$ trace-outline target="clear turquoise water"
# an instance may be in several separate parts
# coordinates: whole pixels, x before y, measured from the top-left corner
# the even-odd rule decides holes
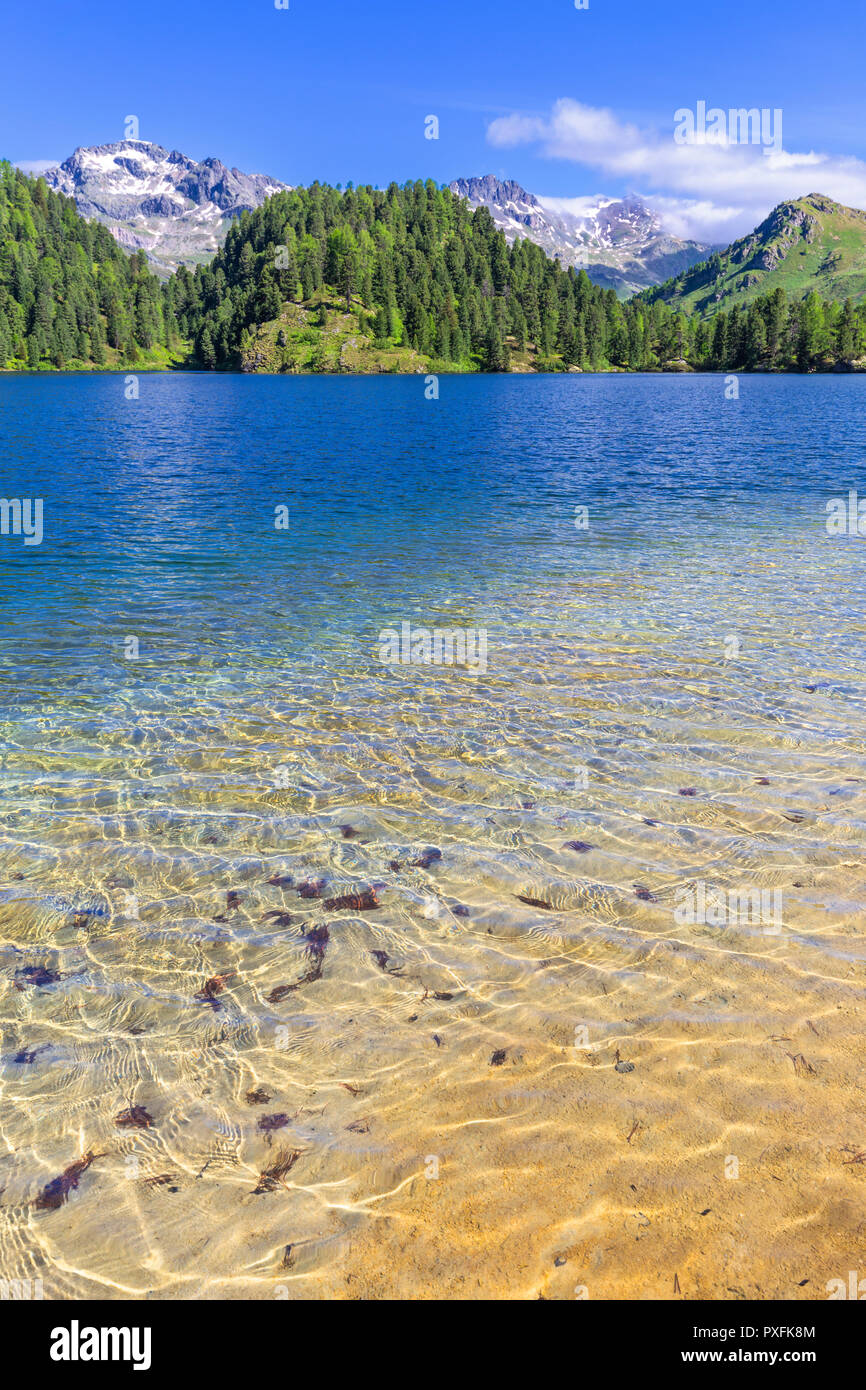
[[[722,377],[442,378],[440,400],[426,401],[423,378],[333,379],[143,375],[135,402],[118,376],[0,378],[2,494],[44,498],[44,544],[0,537],[0,976],[7,1234],[0,1247],[19,1275],[39,1268],[54,1293],[270,1296],[285,1242],[306,1251],[289,1280],[299,1293],[328,1290],[363,1234],[371,1194],[396,1190],[438,1141],[419,1101],[447,1065],[475,1086],[498,1047],[532,1067],[535,1047],[563,1048],[589,1010],[604,1048],[622,1043],[621,1004],[598,1004],[598,981],[627,997],[632,1049],[699,1021],[711,1045],[731,1029],[785,1034],[812,983],[830,1011],[863,995],[864,539],[827,536],[825,503],[859,485],[864,496],[863,378],[742,378],[740,400],[726,401]],[[638,965],[643,946],[677,934],[670,910],[676,886],[694,878],[785,889],[785,936],[778,943],[735,932],[736,968],[694,933],[699,1010],[678,969]],[[381,664],[377,634],[404,622],[486,629],[488,671]],[[303,1153],[288,1181],[303,1188],[284,1231],[248,1212],[244,1196],[281,1137]],[[326,878],[331,896],[379,884],[380,911],[336,913],[267,882],[273,874]],[[85,1150],[104,1152],[63,1211],[33,1213],[26,1202]],[[305,973],[304,931],[327,921],[331,935],[321,978],[272,1004],[267,993]],[[268,1145],[244,1096],[259,1084],[295,1119]],[[556,1102],[562,1063],[538,1055],[528,1107],[542,1122]],[[215,1209],[225,1231],[217,1252],[201,1258],[190,1232]],[[155,1120],[141,1133],[112,1124],[132,1096]],[[16,972],[34,964],[58,971],[58,982],[15,989]],[[194,1001],[205,980],[231,973],[218,1010]],[[514,1213],[513,1235],[533,1246],[542,1217]],[[424,988],[454,995],[416,1021]],[[732,1004],[723,984],[757,953]],[[426,845],[443,852],[428,870],[410,864]],[[403,974],[382,973],[371,950],[385,950]],[[458,1087],[447,1111],[459,1126],[467,1104]],[[563,965],[555,984],[537,968],[553,954]],[[756,1115],[768,1102],[758,1087],[741,1104]],[[664,1068],[655,1080],[660,1105],[672,1106]],[[177,1174],[171,1198],[146,1177]],[[593,844],[579,859],[561,847],[573,837]],[[289,532],[274,528],[277,506],[290,507]],[[511,1160],[486,1158],[494,1185]],[[575,529],[575,507],[589,507],[590,529]],[[31,1065],[13,1061],[23,1047],[42,1049]],[[517,895],[551,903],[555,914],[528,907]],[[118,1241],[135,1209],[135,1237]]]

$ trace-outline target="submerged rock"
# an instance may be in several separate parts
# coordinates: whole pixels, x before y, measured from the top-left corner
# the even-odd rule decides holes
[[[131,1106],[115,1118],[114,1122],[117,1127],[139,1128],[146,1129],[152,1124],[153,1118],[143,1106]]]
[[[41,989],[59,981],[62,977],[60,973],[43,965],[22,967],[14,973],[18,988],[23,989],[27,984]]]

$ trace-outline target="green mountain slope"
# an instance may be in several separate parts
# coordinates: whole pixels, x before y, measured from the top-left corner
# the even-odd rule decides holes
[[[685,313],[707,317],[783,289],[788,299],[799,300],[814,290],[824,300],[866,301],[866,212],[847,208],[817,193],[779,205],[753,233],[733,243],[726,251],[718,253],[641,296],[648,302],[661,301]]]
[[[5,161],[0,161],[0,370],[76,370],[127,366],[158,367],[169,364],[176,346],[176,326],[166,314],[161,284],[150,272],[143,252],[128,256],[103,226],[83,220],[73,200],[49,190],[43,179],[31,179]]]

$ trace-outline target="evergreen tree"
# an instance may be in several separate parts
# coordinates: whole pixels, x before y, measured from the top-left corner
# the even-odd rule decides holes
[[[216,355],[210,327],[206,322],[202,328],[199,336],[197,349],[199,361],[207,369],[213,369],[216,364]]]
[[[508,370],[509,362],[509,357],[507,349],[501,338],[498,329],[492,322],[488,329],[485,350],[485,369],[489,372],[503,372]]]

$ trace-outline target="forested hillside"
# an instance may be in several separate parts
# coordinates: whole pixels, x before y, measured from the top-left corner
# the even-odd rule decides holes
[[[164,365],[169,357],[162,285],[149,271],[144,253],[127,256],[104,227],[80,217],[73,200],[50,190],[43,180],[30,178],[5,161],[0,161],[0,368],[67,369],[129,365]]]
[[[192,274],[182,269],[167,286],[172,308],[182,332],[194,342],[197,361],[203,366],[304,370],[346,369],[328,342],[329,335],[379,353],[375,370],[394,369],[388,354],[411,353],[415,361],[461,370],[597,368],[649,368],[681,355],[685,337],[678,316],[664,305],[623,305],[612,290],[592,285],[584,271],[565,270],[530,241],[508,245],[485,206],[472,211],[464,200],[428,181],[380,191],[367,187],[342,191],[319,184],[278,194],[257,211],[242,215],[214,260]]]

